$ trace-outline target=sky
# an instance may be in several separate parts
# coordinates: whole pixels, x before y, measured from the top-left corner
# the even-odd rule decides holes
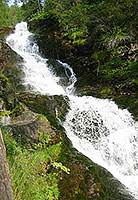
[[[10,6],[14,4],[14,0],[10,0],[8,5]],[[16,4],[18,4],[18,6],[22,6],[23,3],[19,1],[20,2]]]
[[[10,6],[14,4],[14,0],[10,0],[8,4]],[[17,3],[19,7],[22,6],[23,3],[19,0],[17,1],[20,3]],[[41,4],[43,7],[45,0],[42,1],[42,0],[41,1]]]

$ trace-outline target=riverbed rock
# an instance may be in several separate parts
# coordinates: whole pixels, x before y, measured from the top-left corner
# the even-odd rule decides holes
[[[65,146],[64,147],[62,152],[63,156],[66,154],[66,159],[65,164],[70,170],[70,174],[62,173],[62,180],[60,180],[59,184],[60,196],[60,200],[134,200],[134,199],[126,190],[119,181],[112,176],[107,170],[100,166],[94,163],[89,159],[72,147],[70,142],[68,140],[69,147]]]

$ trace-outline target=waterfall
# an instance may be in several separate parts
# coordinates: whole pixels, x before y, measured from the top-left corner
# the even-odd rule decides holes
[[[134,195],[138,200],[138,187],[137,189],[138,181],[138,124],[132,118],[129,112],[125,110],[118,109],[117,105],[111,100],[104,100],[86,96],[80,97],[70,96],[70,109],[63,124],[66,130],[67,135],[72,142],[74,147],[79,151],[91,159],[91,160],[107,169],[109,171],[122,183],[129,189],[130,193]]]
[[[112,101],[107,99],[103,100],[88,96],[79,97],[74,94],[75,89],[74,86],[76,79],[75,75],[72,69],[69,65],[58,60],[56,61],[64,71],[68,83],[62,80],[64,77],[57,76],[53,68],[48,64],[48,60],[41,57],[39,53],[39,48],[34,41],[33,34],[28,31],[26,22],[22,22],[16,25],[15,32],[7,37],[7,44],[24,59],[23,70],[25,74],[25,77],[23,81],[27,89],[36,93],[52,95],[68,95],[69,99],[70,109],[66,116],[65,120],[62,124],[66,131],[67,136],[71,140],[74,147],[93,161],[102,166],[112,173],[128,190],[135,199],[138,199],[138,127],[138,123],[134,121],[130,113],[126,109],[122,110]]]
[[[33,42],[33,34],[28,31],[26,22],[23,22],[16,25],[15,32],[7,37],[7,44],[23,58],[24,60],[23,70],[25,74],[24,85],[30,90],[37,93],[53,95],[59,95],[63,94],[64,95],[68,92],[74,91],[74,84],[76,80],[76,79],[72,70],[70,66],[64,63],[59,62],[65,70],[68,69],[70,70],[71,76],[69,81],[70,85],[64,87],[57,83],[61,82],[60,81],[60,78],[55,75],[51,68],[48,68],[48,64],[47,61],[49,60],[42,58],[39,54],[39,48],[36,43]]]

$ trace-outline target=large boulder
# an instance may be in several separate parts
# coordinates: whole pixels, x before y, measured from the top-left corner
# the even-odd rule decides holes
[[[55,144],[59,142],[60,140],[60,132],[51,125],[47,118],[42,115],[33,112],[25,108],[25,109],[19,116],[12,118],[11,117],[8,124],[7,124],[12,130],[13,136],[16,138],[17,142],[21,142],[23,144],[21,145],[26,145],[30,144],[32,145],[36,144],[43,138],[47,138],[47,145]],[[50,141],[49,139],[50,137]]]
[[[69,107],[68,102],[68,97],[65,97],[61,95],[59,96],[55,95],[53,96],[41,95],[37,95],[30,93],[26,93],[24,94],[18,95],[18,97],[19,101],[26,105],[31,111],[41,114],[45,115],[50,122],[53,126],[59,129],[61,128],[59,121],[64,119],[65,116],[67,112]]]

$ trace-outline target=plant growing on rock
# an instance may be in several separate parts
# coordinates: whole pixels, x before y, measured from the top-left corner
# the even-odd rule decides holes
[[[7,157],[9,164],[11,177],[15,200],[19,200],[22,199],[27,200],[44,199],[42,200],[49,199],[58,199],[59,195],[58,184],[59,179],[61,179],[61,172],[63,171],[69,174],[69,169],[63,166],[61,162],[58,162],[58,158],[61,150],[61,143],[56,144],[47,146],[47,138],[42,138],[42,135],[40,135],[41,139],[40,138],[39,143],[34,145],[34,147],[26,148],[21,147],[14,139],[11,130],[7,134],[7,129],[3,129],[3,133],[6,147],[7,151]],[[19,140],[22,140],[22,136],[19,132]]]

